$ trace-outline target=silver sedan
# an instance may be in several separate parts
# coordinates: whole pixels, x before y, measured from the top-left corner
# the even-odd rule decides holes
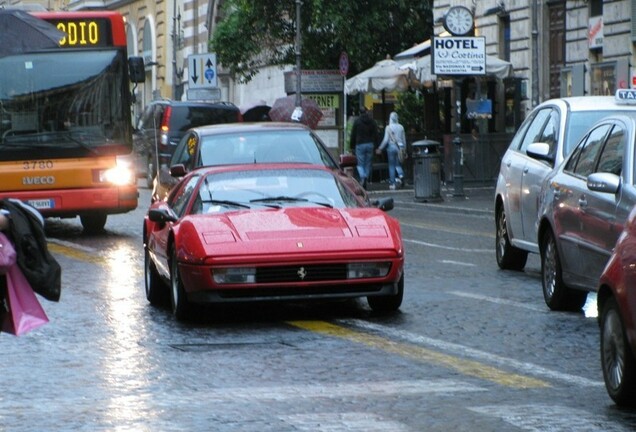
[[[599,278],[607,262],[632,208],[636,202],[636,189],[634,185],[634,159],[636,132],[636,114],[607,117],[594,125],[560,166],[545,179],[539,198],[539,217],[537,223],[537,235],[541,258],[542,285],[545,302],[551,310],[579,310],[584,305],[588,292],[597,289]]]

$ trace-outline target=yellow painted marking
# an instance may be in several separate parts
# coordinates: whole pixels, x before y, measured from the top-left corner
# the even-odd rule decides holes
[[[62,245],[53,243],[48,243],[48,248],[50,252],[55,253],[61,254],[74,259],[86,262],[97,264],[103,264],[106,262],[104,258],[87,253],[77,249]]]
[[[503,386],[526,389],[531,388],[546,388],[551,386],[547,383],[537,379],[517,374],[506,372],[479,362],[463,359],[417,346],[400,343],[374,335],[360,332],[320,321],[293,321],[288,324],[305,330],[329,336],[341,338],[405,357],[420,361],[425,361],[453,369],[465,375],[487,380]]]

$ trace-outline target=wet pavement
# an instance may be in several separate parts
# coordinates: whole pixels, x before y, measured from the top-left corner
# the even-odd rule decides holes
[[[416,191],[412,183],[408,183],[400,189],[390,190],[387,182],[372,183],[368,185],[367,190],[371,198],[383,196],[393,196],[396,206],[415,203],[427,206],[429,208],[452,212],[467,213],[492,214],[494,218],[494,206],[495,186],[494,181],[490,184],[478,183],[468,183],[458,188],[451,183],[439,185],[439,195],[436,187],[426,186]]]

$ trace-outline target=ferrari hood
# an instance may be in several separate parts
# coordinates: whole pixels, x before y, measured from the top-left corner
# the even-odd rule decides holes
[[[201,237],[202,245],[210,255],[217,255],[221,245],[224,254],[265,253],[315,252],[327,250],[337,252],[374,248],[383,249],[395,249],[400,247],[395,239],[399,234],[398,223],[380,210],[372,208],[337,209],[309,207],[291,207],[291,208],[233,212],[216,215],[204,215],[193,217],[191,221]]]

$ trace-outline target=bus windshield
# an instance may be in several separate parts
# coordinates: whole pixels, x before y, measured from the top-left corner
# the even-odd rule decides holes
[[[15,160],[27,157],[37,150],[39,157],[67,158],[130,153],[132,145],[129,101],[122,96],[128,94],[126,76],[127,62],[123,51],[114,49],[98,51],[63,51],[31,53],[0,58],[0,119],[0,160]]]

